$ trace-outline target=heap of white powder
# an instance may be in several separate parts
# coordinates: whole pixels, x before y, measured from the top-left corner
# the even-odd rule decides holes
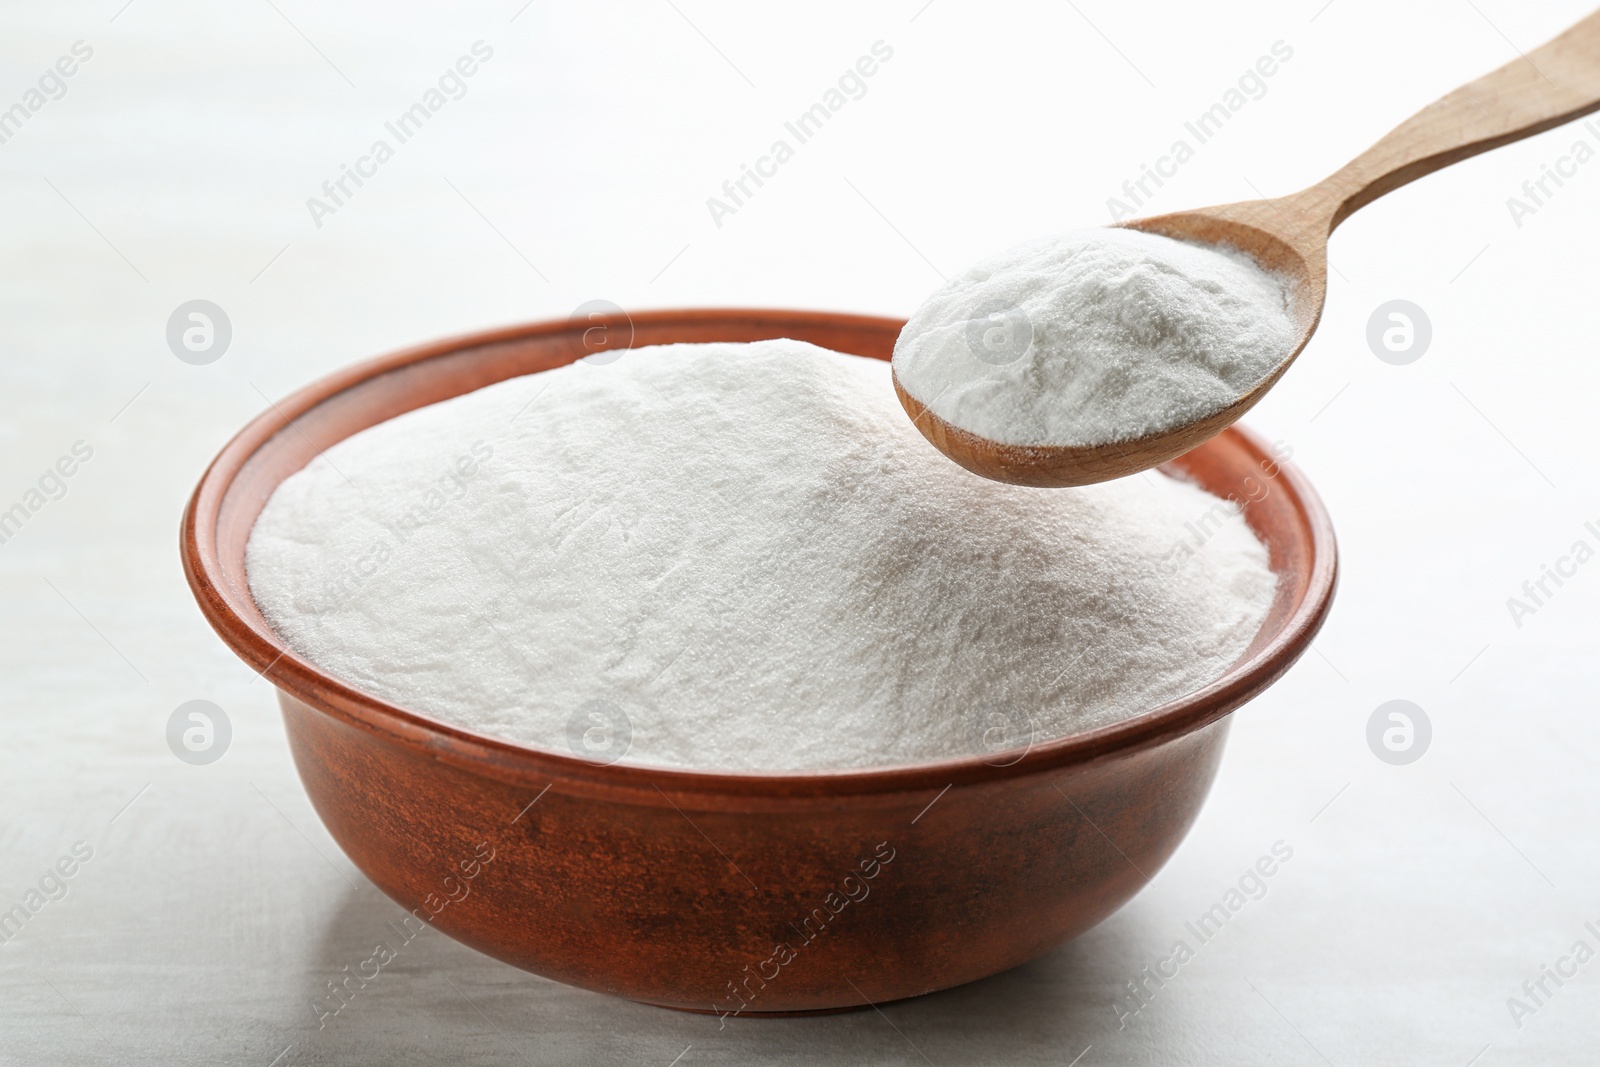
[[[892,358],[896,377],[906,392],[948,423],[1000,444],[1083,446],[1130,440],[1181,426],[1225,408],[1265,378],[1292,349],[1298,335],[1289,311],[1286,282],[1242,253],[1123,228],[1103,228],[1018,245],[974,267],[927,298],[902,330]]]
[[[1155,473],[1082,489],[1055,491],[1007,486],[964,472],[924,441],[895,400],[885,363],[783,341],[639,348],[602,367],[586,363],[510,380],[395,418],[347,439],[280,485],[259,517],[247,549],[250,586],[266,617],[296,651],[360,688],[439,720],[542,748],[655,765],[747,771],[862,768],[997,751],[1117,721],[1194,690],[1225,673],[1258,632],[1276,587],[1265,552],[1234,507],[1189,484]]]

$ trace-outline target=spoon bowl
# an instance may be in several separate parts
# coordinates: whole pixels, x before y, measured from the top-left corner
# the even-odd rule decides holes
[[[1284,280],[1291,317],[1298,331],[1296,342],[1271,371],[1226,406],[1194,420],[1147,435],[1091,445],[1013,445],[990,440],[947,421],[909,393],[895,375],[894,390],[914,424],[932,444],[969,471],[1001,482],[1040,487],[1080,486],[1130,475],[1160,465],[1193,449],[1234,423],[1276,384],[1305,347],[1319,323],[1327,288],[1327,243],[1334,229],[1358,209],[1385,193],[1460,160],[1560,125],[1600,109],[1600,15],[1598,11],[1532,52],[1430,104],[1328,179],[1288,197],[1243,202],[1130,221],[1124,227],[1194,243],[1221,246],[1243,253]]]

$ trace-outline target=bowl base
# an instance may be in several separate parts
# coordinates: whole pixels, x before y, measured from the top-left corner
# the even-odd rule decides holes
[[[885,1002],[881,1005],[866,1003],[825,1008],[785,1011],[744,1011],[735,1013],[643,1000],[634,1001],[645,1005],[692,1014],[740,1018],[763,1018],[770,1019],[815,1016],[824,1016],[857,1012],[890,1004],[897,1004],[917,997],[913,996]]]

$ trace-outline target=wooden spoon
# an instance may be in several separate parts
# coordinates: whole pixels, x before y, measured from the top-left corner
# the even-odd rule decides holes
[[[1179,239],[1228,245],[1252,256],[1263,266],[1290,278],[1291,313],[1301,333],[1295,346],[1269,375],[1231,405],[1199,420],[1144,437],[1094,446],[1021,446],[996,443],[950,424],[907,393],[896,377],[895,388],[903,407],[926,438],[953,460],[974,473],[1003,482],[1044,487],[1085,485],[1128,475],[1159,465],[1201,444],[1237,420],[1274,385],[1308,342],[1320,319],[1327,286],[1326,246],[1332,230],[1358,209],[1390,191],[1455,162],[1544,131],[1600,109],[1600,12],[1594,13],[1533,52],[1449,94],[1420,111],[1331,177],[1298,193],[1277,199],[1251,201],[1130,221],[1128,227]]]

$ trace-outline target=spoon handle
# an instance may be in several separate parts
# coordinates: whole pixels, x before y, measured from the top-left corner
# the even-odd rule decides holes
[[[1422,109],[1328,179],[1290,198],[1313,218],[1325,219],[1328,233],[1352,213],[1386,193],[1455,162],[1544,131],[1600,109],[1600,14],[1599,10],[1532,52],[1454,91]]]

